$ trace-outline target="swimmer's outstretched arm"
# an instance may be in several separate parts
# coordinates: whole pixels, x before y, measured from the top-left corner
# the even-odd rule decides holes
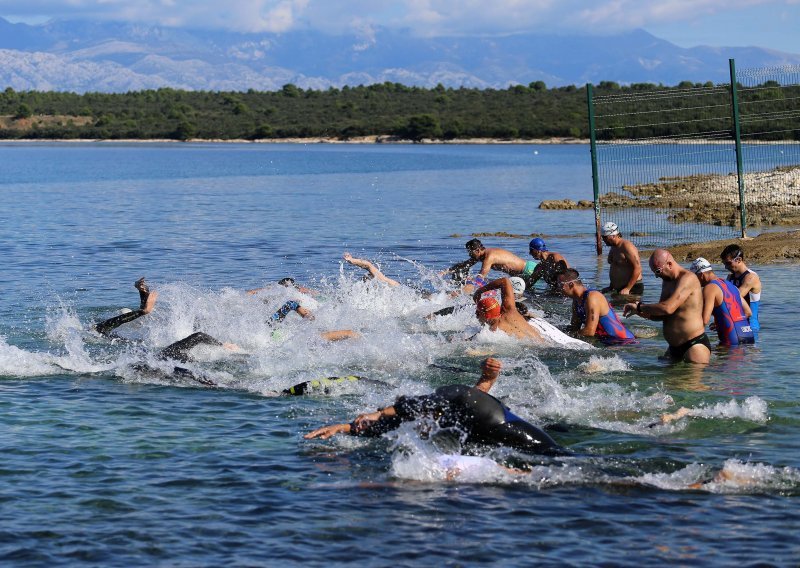
[[[475,386],[479,390],[483,392],[488,393],[491,389],[499,377],[502,364],[500,360],[490,357],[483,361],[481,365],[482,371],[481,376]]]
[[[337,434],[343,433],[353,435],[357,435],[367,429],[373,423],[383,418],[395,416],[396,412],[393,406],[389,406],[372,413],[364,414],[360,415],[349,424],[336,424],[319,428],[311,432],[304,435],[304,439],[315,439],[313,438],[327,439]]]
[[[393,287],[400,286],[400,283],[386,276],[373,264],[369,260],[355,258],[348,252],[343,253],[343,259],[348,263],[366,270],[375,278]]]
[[[140,299],[140,309],[116,316],[94,325],[94,329],[98,332],[104,335],[110,335],[113,330],[122,325],[130,322],[152,312],[158,295],[157,291],[148,289],[144,276],[135,282],[134,287],[139,291]]]

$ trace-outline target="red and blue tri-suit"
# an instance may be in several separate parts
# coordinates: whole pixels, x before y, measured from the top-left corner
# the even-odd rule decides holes
[[[727,345],[751,344],[755,342],[754,332],[745,313],[740,292],[734,283],[718,278],[709,283],[720,287],[723,297],[721,305],[713,308],[712,312],[720,341],[720,345]]]
[[[608,314],[600,316],[595,334],[604,344],[629,344],[638,343],[633,333],[629,331],[619,319],[613,308],[609,306]],[[580,299],[575,302],[575,311],[582,324],[585,325],[587,320],[586,303],[588,296],[591,292],[600,292],[594,289],[587,289],[582,295]]]

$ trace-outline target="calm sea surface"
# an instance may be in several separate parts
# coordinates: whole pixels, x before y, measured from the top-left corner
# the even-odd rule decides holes
[[[800,395],[797,386],[800,349],[793,335],[800,309],[796,264],[756,266],[764,284],[760,345],[737,351],[718,351],[706,370],[660,362],[665,343],[659,334],[634,347],[585,351],[533,348],[481,335],[471,343],[462,339],[478,330],[469,310],[430,321],[423,316],[452,303],[443,292],[424,300],[414,289],[442,290],[436,271],[466,257],[462,246],[472,232],[545,233],[550,248],[562,252],[595,285],[607,279],[604,261],[594,255],[592,211],[539,211],[541,199],[591,198],[589,156],[586,146],[398,146],[150,144],[0,144],[0,240],[4,267],[0,273],[0,561],[6,565],[363,565],[639,565],[650,562],[690,565],[796,565],[800,556]],[[530,470],[525,475],[506,472],[487,459],[449,480],[440,447],[406,427],[384,439],[303,440],[302,433],[389,404],[400,394],[421,394],[443,384],[476,381],[478,351],[497,353],[505,367],[493,393],[531,423],[560,425],[552,434],[576,454],[555,460],[495,449],[488,458]],[[139,362],[165,367],[153,357],[157,349],[199,330],[240,346],[241,353],[200,347],[188,367],[219,387],[140,372]],[[119,329],[129,341],[108,342],[88,330],[91,323],[139,305],[133,282],[142,275],[160,292],[154,313]],[[276,335],[264,320],[292,295],[274,282],[287,275],[319,291],[317,298],[301,298],[317,315],[313,322],[289,315]],[[328,394],[285,398],[274,394],[301,381],[353,374],[382,381],[345,384]],[[361,271],[340,263],[344,250],[377,262],[388,275],[410,286],[391,289],[361,280]],[[567,322],[568,305],[539,291],[528,300],[558,326]],[[318,334],[335,329],[356,329],[362,338],[329,345]],[[485,237],[483,242],[527,254],[526,240]],[[693,415],[669,425],[648,426],[682,405]],[[659,282],[647,273],[645,301],[658,299]],[[628,322],[641,333],[661,331],[654,324],[633,318]],[[256,297],[242,291],[266,286]]]

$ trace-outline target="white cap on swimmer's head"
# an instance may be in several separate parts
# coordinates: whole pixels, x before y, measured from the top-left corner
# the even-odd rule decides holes
[[[526,286],[525,281],[521,278],[516,276],[509,279],[511,283],[515,295],[521,295],[525,292]]]
[[[698,274],[711,271],[712,267],[709,261],[702,257],[699,257],[693,261],[690,267],[690,269],[693,273]]]
[[[617,223],[610,221],[604,224],[602,231],[602,236],[612,236],[620,233]]]

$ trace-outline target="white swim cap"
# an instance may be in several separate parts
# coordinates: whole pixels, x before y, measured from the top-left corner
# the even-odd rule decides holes
[[[516,276],[509,278],[514,291],[514,295],[521,295],[525,292],[526,286],[525,281],[521,278]]]
[[[713,270],[709,261],[702,257],[699,257],[693,261],[689,269],[694,273],[699,274]]]
[[[602,236],[612,236],[620,233],[617,223],[610,221],[604,224],[602,231]]]

